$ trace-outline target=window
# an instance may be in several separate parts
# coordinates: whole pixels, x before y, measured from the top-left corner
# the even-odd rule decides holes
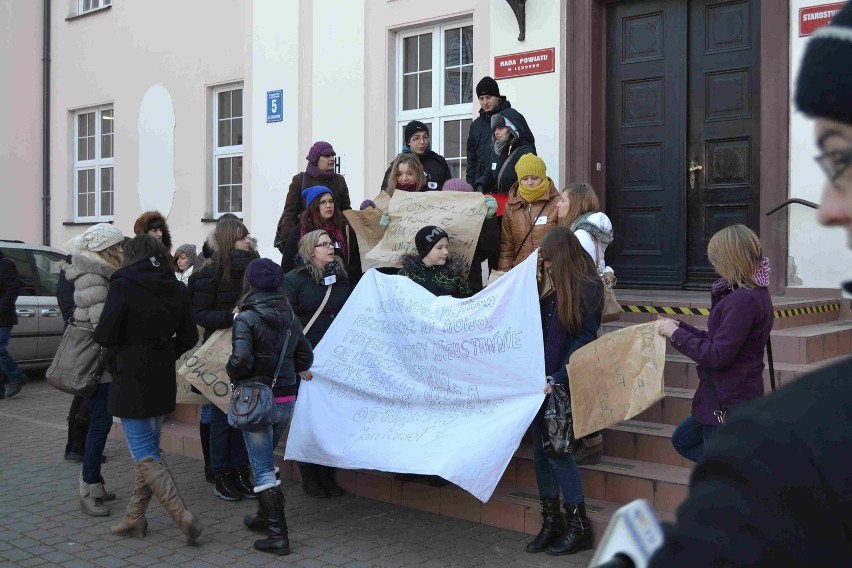
[[[50,252],[37,250],[31,250],[38,279],[40,296],[50,296],[55,297],[62,264],[66,259],[58,254]]]
[[[404,144],[403,135],[404,126],[413,119],[423,122],[430,128],[432,149],[446,158],[453,177],[464,177],[466,172],[466,142],[471,123],[471,104],[473,100],[473,26],[456,23],[399,34],[397,47],[398,59],[397,84],[398,88],[396,122],[398,149]]]
[[[243,205],[243,185],[242,181],[243,151],[243,87],[228,87],[214,90],[213,103],[213,134],[214,138],[213,151],[213,167],[214,213],[216,217],[226,213],[241,214]]]
[[[19,296],[36,296],[36,283],[29,257],[25,249],[15,248],[4,248],[2,251],[6,257],[15,262],[20,281]]]
[[[111,220],[114,213],[114,112],[113,108],[103,108],[80,111],[75,114],[74,129],[74,218],[79,221],[94,221]]]
[[[76,15],[81,15],[85,13],[94,11],[111,6],[112,4],[112,0],[76,0]]]

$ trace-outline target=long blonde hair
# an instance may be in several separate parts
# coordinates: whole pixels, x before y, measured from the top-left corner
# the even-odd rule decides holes
[[[708,244],[707,252],[709,261],[720,276],[726,280],[731,286],[747,289],[751,289],[760,286],[754,279],[755,275],[764,255],[761,243],[754,231],[742,224],[736,224],[724,228],[713,235]]]
[[[565,217],[560,224],[570,229],[572,224],[582,215],[587,213],[600,211],[600,202],[592,186],[586,183],[574,183],[569,185],[560,192],[563,197],[567,196],[569,200],[569,207]]]
[[[118,270],[122,265],[124,257],[122,242],[113,245],[101,251],[93,252],[102,258],[104,262],[114,270]]]
[[[390,173],[388,177],[387,191],[391,196],[397,188],[399,169],[400,165],[405,164],[415,175],[418,190],[422,189],[426,184],[426,178],[423,166],[416,154],[412,153],[400,153],[395,159],[392,164]]]

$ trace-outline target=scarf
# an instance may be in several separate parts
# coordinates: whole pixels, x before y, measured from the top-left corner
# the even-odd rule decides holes
[[[333,243],[338,245],[336,254],[340,256],[348,261],[348,249],[345,237],[345,231],[343,227],[339,227],[329,222],[322,224],[321,229],[328,233]],[[300,237],[301,237],[315,229],[310,229],[303,224],[300,228]]]
[[[519,179],[518,188],[518,193],[526,202],[530,204],[536,201],[545,195],[550,188],[550,179],[545,179],[538,187],[529,188],[521,184]]]
[[[325,171],[321,170],[315,165],[309,162],[306,168],[306,173],[312,177],[319,180],[326,181],[331,180],[336,175],[333,169],[330,171]]]
[[[613,235],[612,231],[605,231],[595,224],[588,222],[588,218],[596,212],[589,212],[581,215],[571,224],[570,229],[572,233],[573,233],[579,230],[585,230],[597,241],[602,245],[606,246],[613,241]]]
[[[331,276],[339,277],[342,273],[340,264],[335,260],[326,265],[323,271],[323,278]]]
[[[493,145],[496,153],[500,156],[508,155],[511,143],[514,141],[514,137],[511,134],[505,138],[501,140],[495,140]]]
[[[421,189],[415,182],[409,183],[398,183],[396,184],[398,189],[409,192],[416,192]]]

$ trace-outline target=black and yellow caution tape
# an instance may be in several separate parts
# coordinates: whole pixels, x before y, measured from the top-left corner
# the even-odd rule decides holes
[[[622,304],[621,307],[623,312],[638,313],[645,313],[665,315],[694,315],[705,316],[709,315],[711,310],[708,308],[699,308],[668,306],[638,305],[630,305]],[[840,310],[840,303],[819,304],[821,305],[785,309],[774,311],[774,318],[781,318],[801,316],[820,313],[826,313]]]

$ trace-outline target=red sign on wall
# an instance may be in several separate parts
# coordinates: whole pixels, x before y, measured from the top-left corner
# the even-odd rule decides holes
[[[554,72],[555,70],[555,48],[544,49],[514,54],[496,56],[494,59],[494,79],[502,79]]]
[[[799,37],[810,36],[820,28],[828,24],[837,12],[844,6],[845,2],[841,2],[832,4],[818,5],[799,9]]]

